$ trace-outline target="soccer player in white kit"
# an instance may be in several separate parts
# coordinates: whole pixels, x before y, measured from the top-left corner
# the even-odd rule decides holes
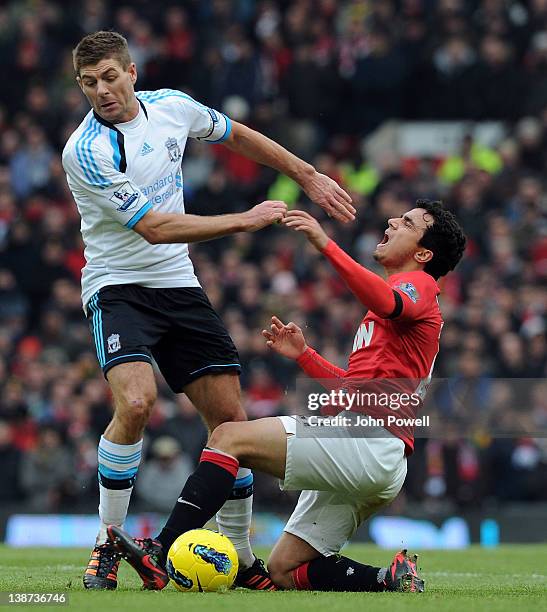
[[[102,31],[82,38],[73,53],[77,81],[92,108],[65,145],[62,159],[68,182],[80,214],[86,261],[82,278],[82,300],[96,347],[98,360],[113,393],[114,415],[99,443],[100,530],[84,578],[85,588],[116,589],[119,558],[107,537],[106,526],[123,524],[141,457],[143,431],[157,394],[152,362],[153,356],[173,392],[185,392],[201,414],[211,431],[222,422],[247,420],[240,401],[239,360],[235,346],[201,288],[188,255],[187,243],[215,238],[242,231],[255,231],[284,218],[287,206],[282,202],[266,201],[245,212],[208,217],[184,214],[182,159],[188,136],[212,143],[222,143],[238,153],[283,172],[299,183],[309,198],[338,220],[349,221],[355,217],[350,197],[335,182],[266,137],[193,100],[181,91],[166,89],[135,93],[137,70],[130,57],[126,40],[119,33]],[[232,495],[217,516],[220,529],[234,541],[241,566],[237,584],[250,587],[258,575],[265,590],[272,585],[261,561],[252,554],[249,541],[253,478],[250,469],[239,469]]]

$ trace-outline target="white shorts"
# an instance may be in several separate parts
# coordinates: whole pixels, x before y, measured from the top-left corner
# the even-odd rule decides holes
[[[331,429],[326,433],[324,428],[312,428],[317,431],[312,433],[308,427],[305,436],[296,435],[298,416],[281,416],[281,420],[287,434],[287,449],[285,479],[279,483],[282,490],[303,490],[295,508],[285,527],[285,531],[301,538],[325,556],[336,554],[355,532],[361,523],[395,498],[403,485],[406,476],[407,466],[403,441],[383,429],[380,437],[364,437],[358,438],[339,436]]]

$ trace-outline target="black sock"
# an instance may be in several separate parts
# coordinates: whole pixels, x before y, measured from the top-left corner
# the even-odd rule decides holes
[[[293,571],[293,578],[297,589],[302,590],[337,591],[385,591],[385,586],[383,580],[385,576],[385,568],[376,567],[365,565],[342,556],[335,555],[327,557],[321,556],[299,567]]]
[[[212,518],[230,496],[238,470],[239,464],[235,458],[207,447],[202,453],[199,466],[196,470],[188,479],[174,507],[168,520],[157,538],[166,554],[172,544],[181,534],[193,529],[202,527],[208,520]]]

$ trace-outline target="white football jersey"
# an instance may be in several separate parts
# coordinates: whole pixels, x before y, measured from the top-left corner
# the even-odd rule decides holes
[[[139,102],[139,113],[132,121],[112,125],[91,110],[69,139],[63,151],[62,160],[68,183],[81,217],[81,230],[84,242],[86,263],[82,277],[82,299],[84,308],[91,297],[103,286],[131,283],[154,288],[199,287],[186,244],[150,244],[132,229],[150,209],[172,213],[184,213],[182,160],[188,136],[216,144],[227,139],[231,130],[231,122],[225,115],[200,104],[182,92],[168,88],[155,91],[135,92]]]

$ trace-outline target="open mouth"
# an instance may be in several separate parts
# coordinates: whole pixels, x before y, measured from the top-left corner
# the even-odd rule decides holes
[[[388,234],[387,233],[387,229],[381,241],[381,242],[377,244],[377,248],[381,247],[387,244],[390,238]]]
[[[101,109],[104,110],[108,110],[114,107],[116,103],[117,102],[113,101],[101,105]]]

